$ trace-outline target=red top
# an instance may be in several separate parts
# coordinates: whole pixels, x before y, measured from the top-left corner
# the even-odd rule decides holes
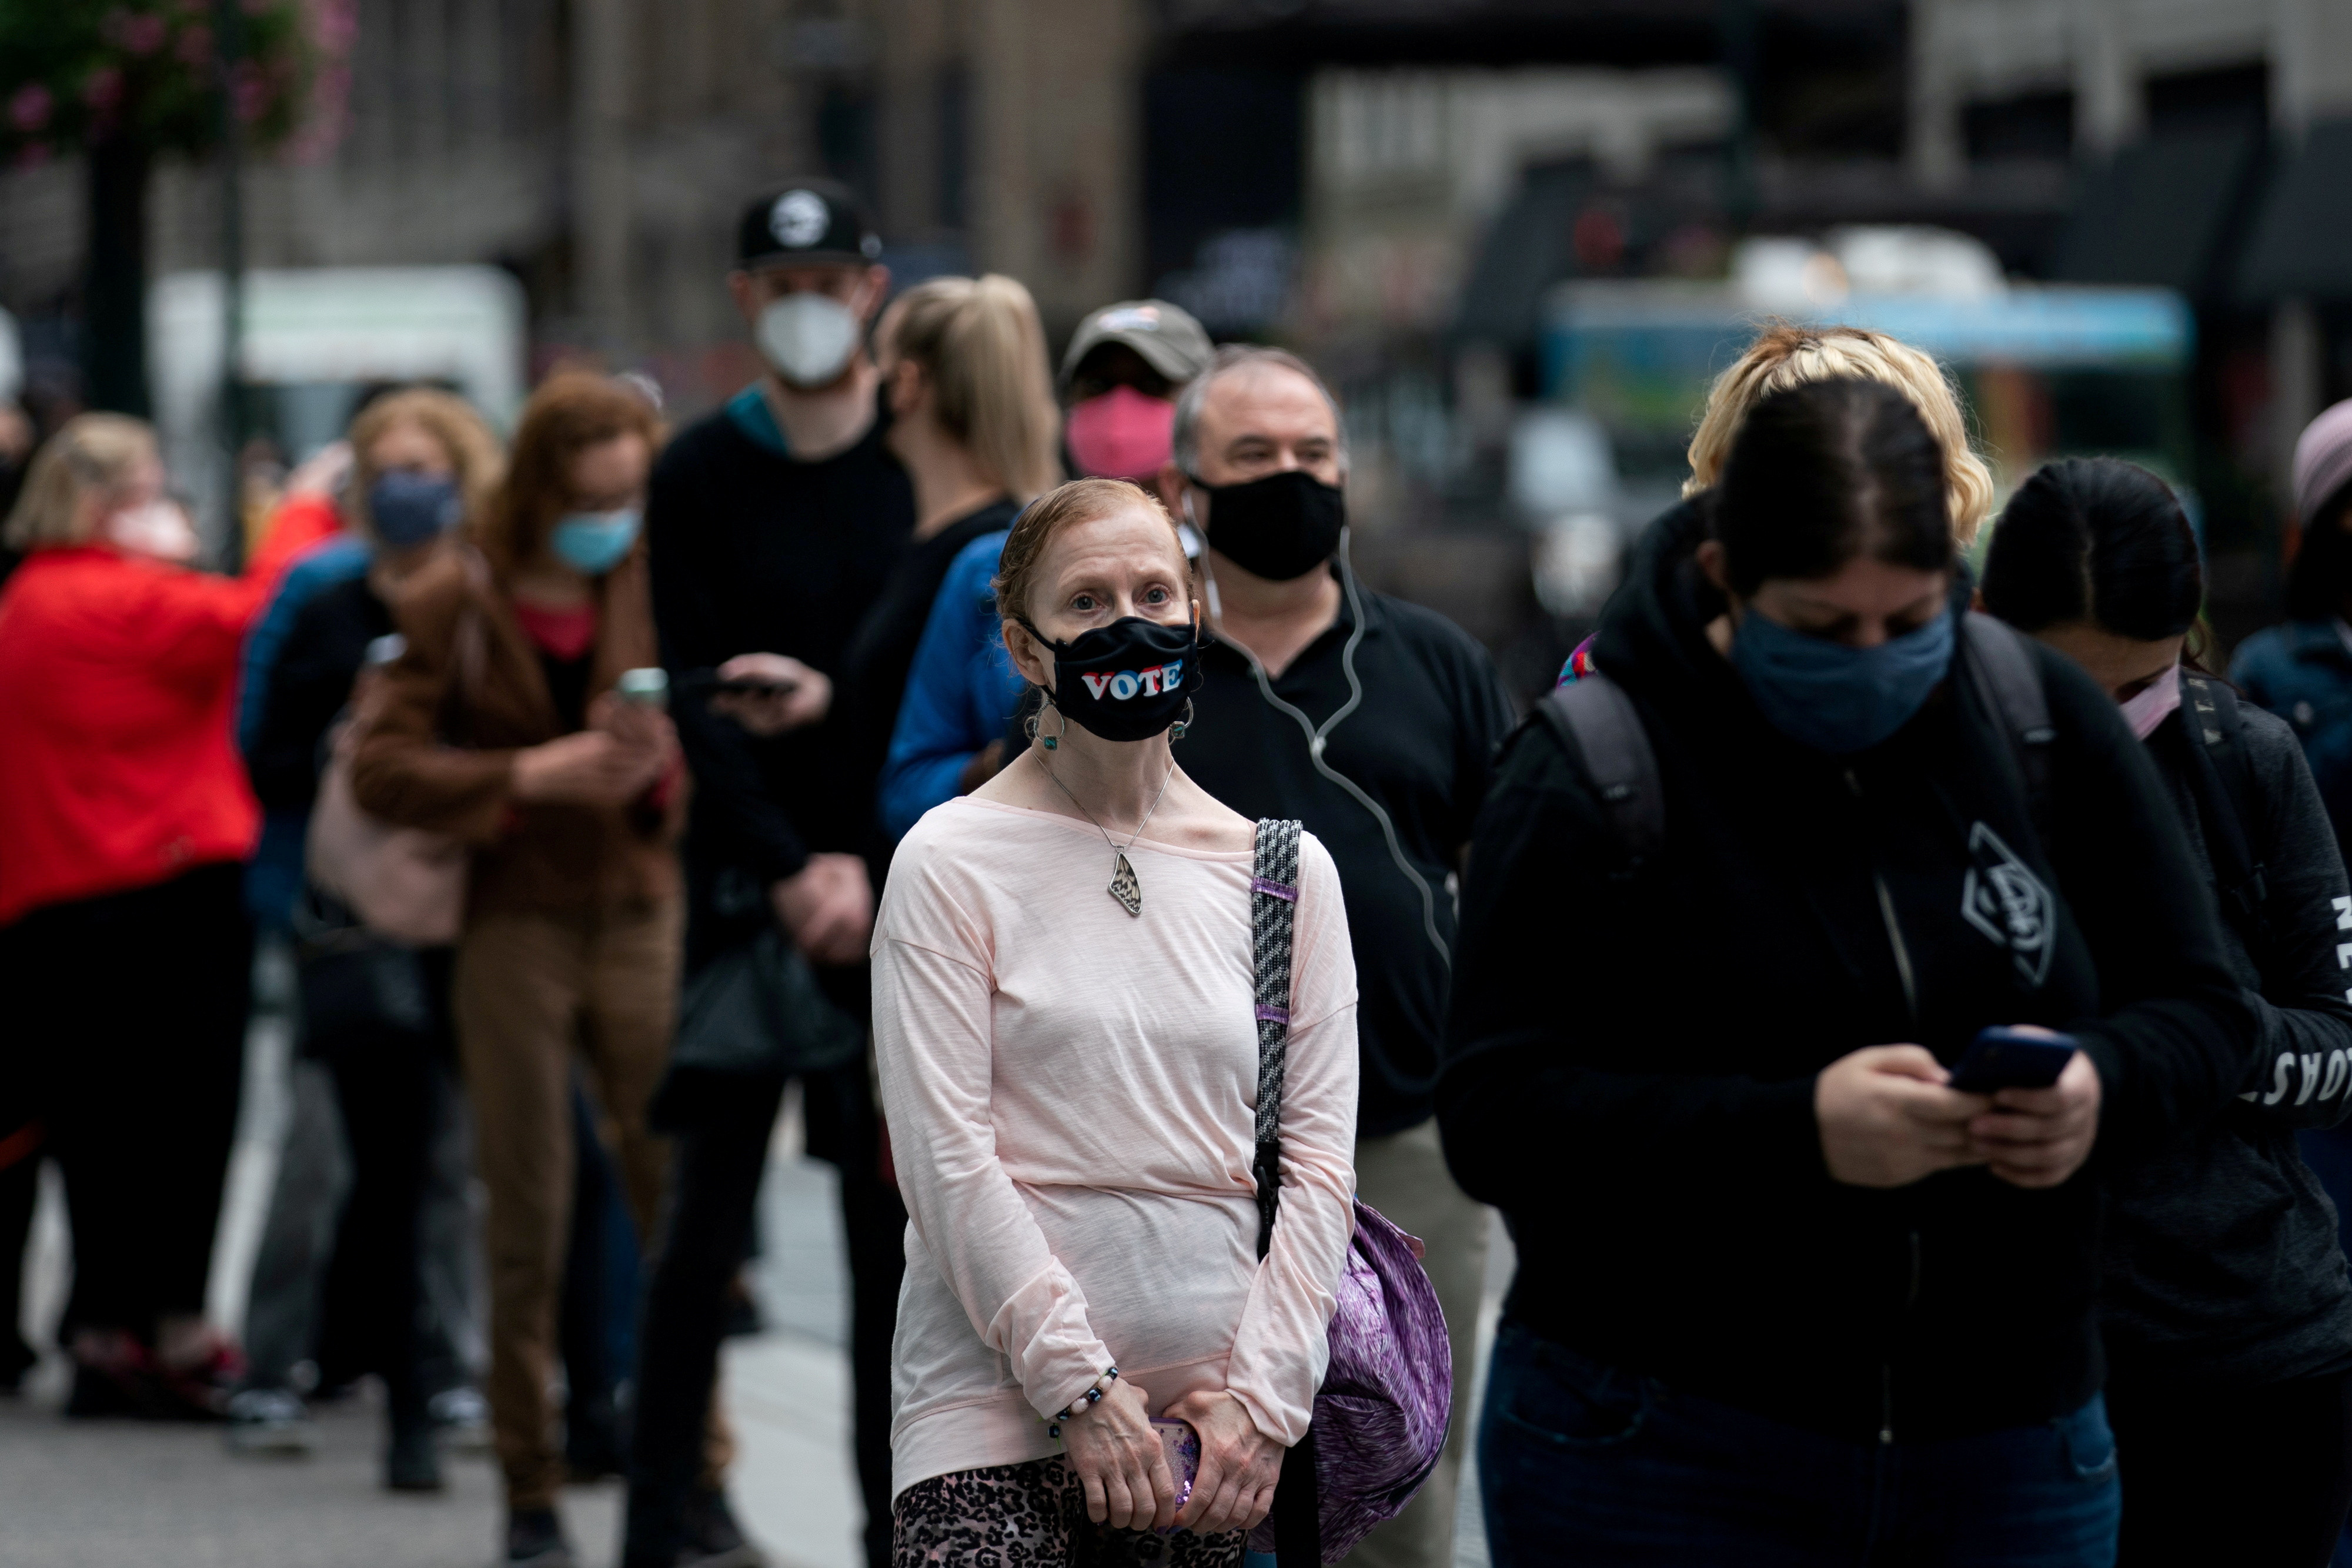
[[[570,609],[541,608],[517,600],[511,602],[518,623],[530,641],[554,658],[567,663],[584,656],[594,643],[598,624],[595,603],[592,601]]]
[[[343,523],[331,497],[323,495],[300,493],[288,495],[278,502],[268,523],[265,541],[259,553],[285,560],[342,531]]]
[[[229,579],[124,555],[104,546],[58,547],[35,551],[0,590],[0,926],[37,907],[153,884],[200,864],[247,858],[258,837],[259,811],[232,740],[241,640],[264,605],[289,555],[312,540],[305,529],[267,538],[242,579]]]

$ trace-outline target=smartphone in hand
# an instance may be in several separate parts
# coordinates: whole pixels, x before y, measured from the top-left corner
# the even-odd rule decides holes
[[[2004,1088],[2046,1088],[2055,1083],[2078,1047],[2072,1035],[2035,1032],[1999,1027],[1982,1030],[1953,1069],[1948,1087],[1970,1093],[1989,1094]]]

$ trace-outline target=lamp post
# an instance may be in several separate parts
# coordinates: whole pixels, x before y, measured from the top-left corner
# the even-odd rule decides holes
[[[237,68],[243,57],[243,14],[240,0],[215,0],[215,44],[219,80],[219,134],[223,329],[221,427],[226,450],[224,562],[232,571],[242,565],[245,543],[242,451],[247,431],[243,354],[245,315],[241,174],[241,120],[236,104]]]

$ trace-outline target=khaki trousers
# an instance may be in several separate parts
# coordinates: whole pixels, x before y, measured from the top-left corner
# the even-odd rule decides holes
[[[1425,1245],[1423,1264],[1435,1288],[1447,1322],[1454,1378],[1450,1434],[1438,1465],[1412,1503],[1397,1517],[1373,1529],[1344,1561],[1352,1568],[1452,1568],[1458,1485],[1464,1455],[1471,1438],[1469,1400],[1490,1222],[1487,1209],[1457,1188],[1445,1166],[1434,1119],[1401,1134],[1359,1140],[1354,1150],[1358,1190],[1361,1199]]]
[[[566,1477],[551,1391],[557,1358],[557,1315],[573,1184],[573,1150],[570,1098],[575,1058],[583,1059],[641,1239],[651,1248],[664,1185],[667,1145],[646,1131],[645,1108],[664,1070],[674,1023],[682,938],[682,906],[675,903],[650,907],[568,914],[491,913],[471,922],[459,941],[453,987],[456,1031],[475,1119],[477,1167],[488,1194],[486,1243],[490,1294],[489,1405],[510,1510],[550,1508]]]

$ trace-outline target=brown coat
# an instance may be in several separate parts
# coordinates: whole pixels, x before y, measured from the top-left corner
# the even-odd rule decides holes
[[[676,848],[685,817],[685,779],[681,768],[659,809],[644,800],[624,809],[519,801],[511,787],[515,753],[563,734],[537,649],[520,627],[508,590],[469,552],[451,548],[420,568],[397,594],[393,607],[406,649],[361,696],[352,784],[360,808],[386,821],[447,833],[475,846],[467,902],[468,917],[495,910],[576,914],[668,902],[682,892]],[[621,670],[659,664],[643,544],[599,585],[598,628],[587,687],[589,699],[612,688]],[[471,677],[462,705],[448,702],[462,612],[470,604],[482,614],[482,668]]]

